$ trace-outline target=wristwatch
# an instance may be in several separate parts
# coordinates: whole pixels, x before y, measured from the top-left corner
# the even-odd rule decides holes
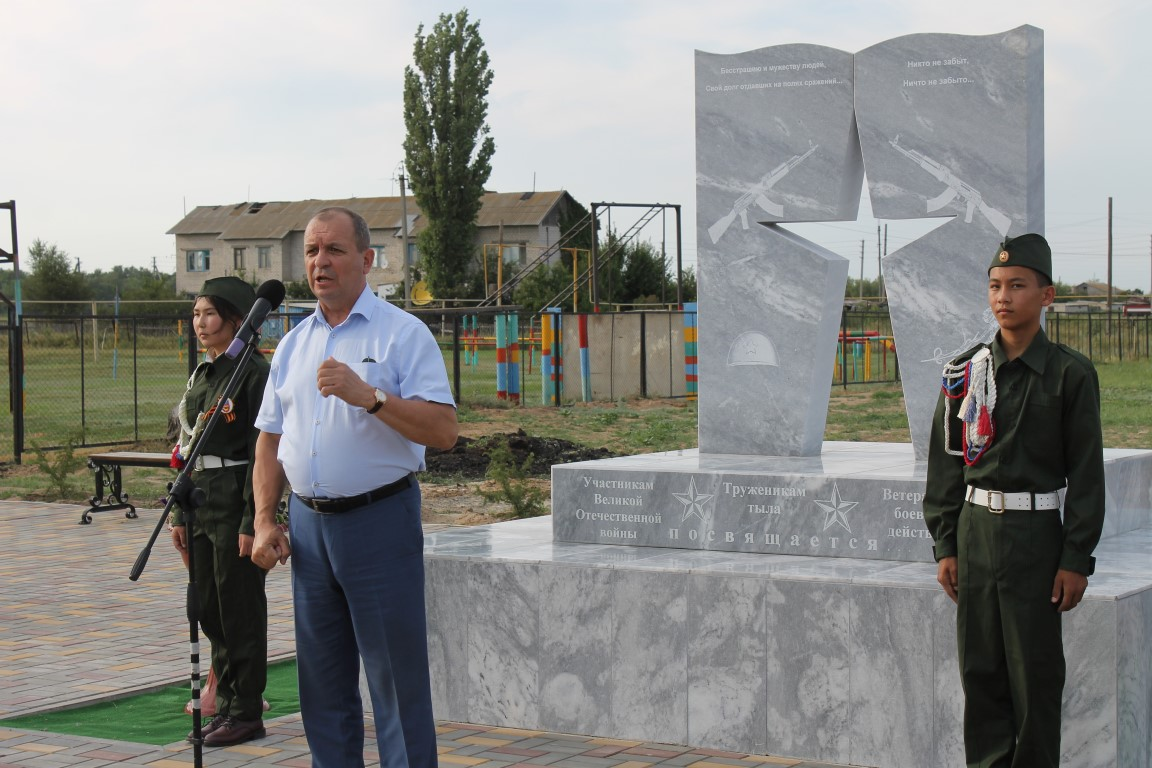
[[[387,393],[376,387],[375,392],[376,401],[375,404],[365,411],[369,414],[375,414],[387,401],[388,397]]]

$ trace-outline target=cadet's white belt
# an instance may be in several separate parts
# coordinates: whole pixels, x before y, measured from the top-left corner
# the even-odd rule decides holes
[[[210,455],[202,455],[197,457],[194,467],[195,471],[202,471],[206,469],[216,469],[241,465],[249,463],[248,460],[232,460]]]
[[[998,514],[1006,510],[1021,511],[1035,510],[1039,511],[1059,509],[1060,501],[1058,492],[1037,493],[1023,492],[1011,493],[983,490],[969,485],[966,499],[974,504],[987,507],[990,512]]]

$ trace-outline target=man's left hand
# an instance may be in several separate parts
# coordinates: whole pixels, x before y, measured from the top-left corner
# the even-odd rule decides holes
[[[1081,601],[1086,590],[1088,581],[1086,576],[1076,572],[1062,569],[1058,571],[1054,583],[1051,596],[1051,602],[1056,606],[1059,612],[1067,612],[1076,607]]]
[[[354,371],[346,364],[330,357],[319,365],[317,373],[317,386],[323,397],[335,396],[351,405],[368,408],[375,403],[375,389],[369,385]]]

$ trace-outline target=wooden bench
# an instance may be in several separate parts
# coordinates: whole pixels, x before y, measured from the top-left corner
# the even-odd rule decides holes
[[[136,509],[128,500],[128,495],[123,491],[121,467],[139,467],[170,468],[171,455],[167,453],[137,452],[124,451],[91,454],[88,458],[88,466],[94,471],[95,494],[89,501],[91,506],[84,511],[79,522],[81,524],[90,524],[92,512],[109,511],[126,509],[125,518],[137,518]]]

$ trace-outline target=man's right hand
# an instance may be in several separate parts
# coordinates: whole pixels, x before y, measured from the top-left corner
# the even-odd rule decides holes
[[[281,435],[261,431],[256,444],[253,471],[253,497],[255,502],[254,527],[255,538],[252,544],[251,561],[265,570],[271,570],[277,563],[284,564],[291,554],[289,539],[275,519],[286,481],[283,470],[277,458]]]
[[[938,572],[937,579],[948,596],[955,602],[957,601],[958,589],[958,573],[957,558],[953,556],[941,558],[938,563]]]
[[[291,547],[288,537],[278,524],[265,525],[257,524],[251,557],[253,563],[266,570],[270,570],[278,564],[286,563],[291,554]]]

